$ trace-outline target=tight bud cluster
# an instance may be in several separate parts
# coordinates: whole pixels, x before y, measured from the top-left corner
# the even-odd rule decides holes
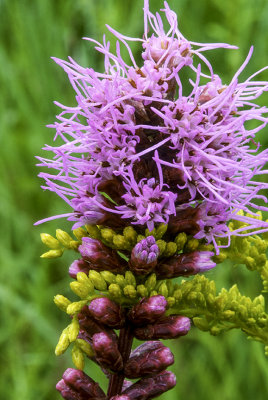
[[[110,384],[109,393],[110,398],[125,398],[131,400],[141,399],[145,400],[157,396],[173,387],[176,382],[176,377],[165,369],[174,362],[173,353],[158,340],[177,338],[187,334],[190,328],[190,320],[186,317],[175,315],[165,316],[168,304],[164,296],[157,295],[149,298],[144,298],[128,310],[124,309],[108,298],[102,297],[92,300],[89,306],[85,306],[78,315],[78,319],[80,328],[79,337],[88,342],[95,354],[89,357],[98,364],[111,377],[110,382],[118,381],[122,383],[115,387],[118,393],[114,393],[115,388]],[[56,386],[65,400],[84,400],[84,391],[88,389],[88,398],[97,399],[104,396],[99,390],[97,394],[98,387],[89,377],[80,371],[69,369],[64,373],[62,380]],[[131,352],[132,341],[134,337],[146,341]],[[135,383],[123,387],[125,377],[129,379],[140,379]],[[113,329],[120,329],[119,338]]]

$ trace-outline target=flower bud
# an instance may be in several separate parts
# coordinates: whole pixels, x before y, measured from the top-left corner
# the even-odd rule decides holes
[[[123,259],[119,257],[115,251],[109,248],[103,244],[100,240],[94,239],[88,237],[82,238],[82,243],[79,247],[79,251],[85,261],[89,263],[89,268],[94,270],[101,271],[108,270],[115,273],[120,273],[124,271],[124,263]]]
[[[93,344],[92,345],[97,361],[102,367],[107,368],[115,372],[122,370],[123,366],[123,362],[122,357],[118,349],[117,342],[115,338],[113,338],[104,332],[100,332],[93,335],[92,340]]]
[[[190,329],[191,323],[189,318],[182,316],[173,315],[175,316],[170,316],[161,318],[157,323],[153,324],[149,324],[145,326],[134,329],[134,335],[137,339],[142,340],[170,339],[173,339],[182,336],[186,335]]]
[[[125,390],[122,394],[128,396],[129,400],[144,400],[151,399],[158,396],[174,387],[176,384],[176,377],[172,372],[168,371],[163,371],[153,377],[145,378],[138,381]],[[124,398],[119,400],[125,400]]]
[[[149,298],[145,298],[141,300],[134,306],[132,308],[129,313],[128,317],[133,324],[137,325],[141,325],[151,323],[163,316],[166,310],[167,306],[167,302],[164,296],[158,295]]]
[[[159,249],[153,236],[148,236],[135,245],[136,246],[132,249],[131,258],[129,262],[130,269],[137,275],[145,275],[151,272],[155,267],[157,263],[157,259],[159,255]]]
[[[126,395],[118,395],[111,397],[110,400],[130,400],[130,397]]]
[[[100,322],[112,328],[118,329],[123,326],[125,320],[122,309],[120,306],[111,300],[105,297],[100,297],[102,298],[97,298],[92,300],[88,307],[89,312],[95,320]]]
[[[144,343],[138,347],[131,353],[130,357],[125,366],[124,370],[126,378],[134,379],[146,376],[151,376],[156,374],[166,369],[166,368],[174,363],[174,358],[169,348],[165,347],[160,341],[149,341]]]
[[[64,399],[69,400],[92,400],[97,398],[102,399],[100,398],[105,398],[105,394],[96,382],[95,382],[88,376],[83,372],[79,370],[68,368],[63,375],[63,379],[57,383],[56,388],[61,394]]]
[[[207,251],[199,252],[201,251],[197,251],[189,253],[177,255],[163,261],[157,265],[156,270],[157,278],[159,279],[176,278],[174,277],[194,275],[198,273],[204,272],[215,267],[217,264],[210,260],[214,253]]]
[[[113,331],[113,330],[106,327],[100,323],[93,320],[91,314],[88,309],[88,306],[84,306],[80,313],[78,315],[79,324],[81,329],[85,331],[89,336],[92,336],[97,333],[104,332],[108,334],[109,336],[114,337],[116,338],[116,334]]]
[[[82,260],[76,260],[70,265],[69,270],[69,274],[72,278],[76,279],[77,275],[79,272],[83,272],[86,274],[88,274],[90,267],[88,263],[81,259]]]

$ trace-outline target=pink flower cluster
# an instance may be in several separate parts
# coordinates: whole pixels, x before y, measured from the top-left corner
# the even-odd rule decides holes
[[[165,32],[160,14],[153,15],[146,0],[144,8],[144,39],[127,37],[108,27],[117,39],[115,55],[111,52],[109,42],[99,43],[92,39],[87,39],[96,44],[96,50],[104,55],[105,72],[97,72],[90,68],[80,66],[71,58],[67,61],[54,58],[67,74],[75,93],[76,106],[71,107],[56,103],[61,109],[56,122],[49,127],[56,128],[56,136],[62,139],[63,144],[59,146],[46,146],[45,149],[55,154],[49,159],[39,157],[40,166],[53,169],[55,173],[43,172],[39,174],[45,181],[44,188],[55,192],[67,202],[71,209],[70,213],[55,217],[67,216],[78,227],[86,223],[120,227],[131,224],[146,226],[151,230],[159,223],[173,224],[176,218],[191,207],[196,226],[194,233],[196,238],[204,238],[216,245],[215,238],[232,234],[243,235],[253,229],[257,233],[268,229],[268,224],[255,218],[257,210],[268,210],[264,205],[255,205],[255,199],[266,204],[267,198],[260,193],[261,189],[268,188],[267,184],[254,180],[254,176],[265,174],[264,166],[268,159],[268,150],[261,151],[255,140],[256,133],[266,126],[268,108],[257,106],[254,102],[268,87],[268,82],[254,80],[256,75],[265,69],[258,71],[243,82],[239,82],[239,76],[249,62],[253,48],[229,84],[224,85],[202,53],[218,48],[233,49],[230,45],[220,43],[204,44],[187,41],[178,29],[176,15],[165,2],[163,12],[169,24],[169,31]],[[141,42],[143,64],[138,67],[129,45],[133,41]],[[192,88],[188,94],[181,79],[181,69],[188,69],[194,77],[190,82]],[[229,233],[227,222],[231,219],[239,220],[248,225]],[[120,45],[126,46],[129,54],[129,64],[121,57]],[[256,121],[255,128],[248,128],[248,121]]]

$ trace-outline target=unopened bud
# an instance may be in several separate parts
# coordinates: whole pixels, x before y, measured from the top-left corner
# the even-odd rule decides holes
[[[184,246],[185,245],[187,241],[187,237],[186,233],[182,232],[178,234],[175,238],[174,242],[176,243],[177,247],[177,249],[178,251],[183,250]]]
[[[51,250],[47,252],[42,254],[40,257],[41,258],[45,258],[49,259],[61,257],[63,253],[63,249],[54,249],[56,250]]]
[[[137,233],[133,227],[132,226],[128,226],[124,228],[123,233],[124,236],[127,241],[132,245],[136,243],[137,239]]]
[[[87,232],[81,227],[74,229],[73,232],[74,236],[80,241],[82,240],[82,238],[87,236]]]
[[[98,398],[101,399],[106,397],[104,393],[97,383],[93,381],[90,377],[83,372],[72,368],[68,368],[63,375],[63,379],[56,384],[56,389],[60,392],[63,398],[67,400],[75,400],[94,399]]]
[[[164,296],[157,295],[149,298],[145,298],[139,301],[130,311],[128,316],[131,322],[136,325],[140,325],[147,324],[153,322],[163,316],[166,310],[167,306],[167,302]]]
[[[122,370],[123,366],[123,362],[122,357],[118,349],[117,340],[113,338],[104,332],[100,332],[93,335],[92,340],[92,346],[95,353],[96,360],[102,367],[107,368],[115,372]]]
[[[173,339],[187,334],[191,326],[191,323],[189,318],[182,316],[170,316],[162,318],[154,324],[149,324],[134,330],[134,336],[140,340],[146,340],[167,339]]]
[[[195,252],[177,255],[170,258],[164,260],[156,266],[156,274],[158,279],[162,279],[173,278],[181,276],[185,276],[194,275],[201,272],[204,272],[215,267],[217,264],[210,260],[214,253],[206,251],[205,252],[195,251]]]
[[[87,275],[89,271],[90,267],[89,263],[88,263],[83,260],[76,260],[70,265],[69,270],[69,274],[72,278],[76,279],[77,275],[79,272],[83,272]]]
[[[59,241],[49,234],[45,233],[42,233],[40,234],[42,242],[48,247],[51,249],[58,249],[60,248],[60,244]]]
[[[56,236],[59,241],[64,247],[69,248],[70,246],[70,242],[73,241],[73,238],[66,232],[60,229],[57,229],[56,232]]]
[[[88,307],[89,312],[95,320],[100,322],[112,328],[117,329],[121,328],[123,325],[125,320],[122,308],[117,304],[111,300],[105,297],[101,297],[92,300]]]
[[[158,396],[174,387],[176,384],[176,377],[172,372],[168,371],[164,371],[152,377],[142,379],[138,381],[125,390],[122,394],[128,396],[130,400],[144,400],[151,399]]]
[[[58,308],[59,308],[63,311],[66,312],[68,305],[71,304],[71,301],[65,297],[61,295],[56,295],[54,298],[54,302]]]
[[[117,252],[104,245],[101,241],[87,237],[82,239],[82,243],[79,247],[79,251],[81,254],[84,260],[88,262],[90,268],[95,270],[100,271],[108,270],[112,272],[119,273],[123,272],[125,270],[124,265],[124,260],[118,256]]]
[[[166,368],[174,363],[174,358],[169,348],[165,347],[160,341],[149,341],[144,343],[138,347],[131,353],[130,357],[125,366],[124,371],[127,378],[134,379],[147,376],[151,376],[156,374],[166,369]]]
[[[138,243],[136,245],[133,249],[131,254],[131,258],[129,262],[130,269],[137,275],[145,275],[151,272],[155,267],[157,263],[157,259],[159,255],[159,249],[157,245],[153,236],[149,236]]]

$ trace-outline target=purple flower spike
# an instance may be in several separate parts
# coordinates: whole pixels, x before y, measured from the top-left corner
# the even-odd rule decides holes
[[[130,400],[144,400],[151,399],[158,396],[174,387],[176,384],[176,377],[172,372],[168,371],[164,371],[150,378],[146,378],[142,379],[135,383],[123,392],[123,394],[127,395]]]
[[[99,271],[108,270],[114,273],[120,273],[124,272],[125,268],[124,267],[124,263],[123,259],[119,257],[115,251],[111,249],[104,245],[101,241],[87,237],[82,239],[82,243],[79,247],[79,251],[84,261],[88,262],[91,270],[92,269]]]
[[[120,306],[111,300],[105,297],[100,297],[102,298],[97,298],[92,300],[88,307],[90,313],[94,319],[109,327],[116,329],[120,328],[124,325],[125,319],[122,309]]]
[[[161,318],[157,323],[153,324],[149,324],[145,326],[134,329],[134,335],[137,339],[141,340],[172,339],[182,336],[186,335],[190,329],[191,325],[190,319],[186,317],[174,315],[175,316],[170,316]]]
[[[169,348],[165,347],[161,342],[157,341],[150,341],[144,343],[138,347],[132,352],[130,357],[128,361],[125,366],[124,371],[127,378],[134,379],[147,376],[151,376],[156,374],[166,369],[166,368],[174,363],[174,358],[172,353]]]
[[[69,270],[69,274],[72,278],[76,279],[78,271],[79,272],[83,272],[87,274],[87,276],[90,269],[89,264],[83,260],[76,260],[70,265]]]
[[[148,274],[155,268],[160,251],[153,236],[148,236],[147,238],[143,239],[138,243],[134,247],[131,254],[131,258],[129,262],[130,269],[137,275],[144,275]]]
[[[194,275],[198,273],[204,272],[211,269],[217,265],[210,259],[214,254],[213,252],[205,251],[196,251],[194,252],[177,255],[168,259],[157,265],[156,270],[157,278],[159,279],[176,278],[174,277]]]
[[[137,303],[130,311],[128,317],[131,322],[135,325],[141,325],[155,322],[165,314],[168,303],[164,296],[160,295],[156,295],[149,298],[144,298]]]
[[[112,371],[117,372],[123,369],[123,362],[122,357],[118,349],[117,342],[114,338],[111,338],[108,334],[104,332],[100,332],[93,335],[92,340],[93,344],[92,346],[94,350],[96,357],[97,362],[103,367],[111,370]]]
[[[106,398],[104,393],[97,383],[88,376],[83,372],[79,370],[68,368],[63,375],[63,379],[56,384],[56,389],[60,392],[63,398],[67,400],[91,400]]]

